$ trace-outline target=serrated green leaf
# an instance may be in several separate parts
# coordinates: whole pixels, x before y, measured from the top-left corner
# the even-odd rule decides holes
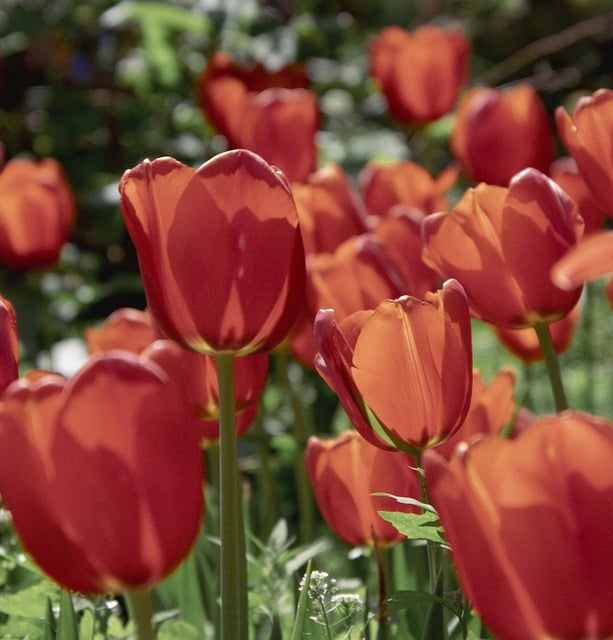
[[[71,596],[69,592],[62,590],[60,597],[60,608],[57,631],[57,640],[79,640],[77,620]]]
[[[25,618],[34,618],[40,620],[46,610],[48,597],[53,601],[57,600],[59,593],[59,588],[54,584],[47,580],[42,580],[13,594],[0,597],[0,611],[11,616],[17,616]]]
[[[182,621],[165,621],[160,627],[157,636],[158,640],[200,640],[201,635],[193,625]]]
[[[410,514],[398,512],[378,511],[379,515],[384,519],[391,523],[400,533],[413,540],[418,539],[426,540],[442,544],[446,544],[441,532],[442,530],[439,523],[437,515],[430,512],[426,512],[418,514]]]

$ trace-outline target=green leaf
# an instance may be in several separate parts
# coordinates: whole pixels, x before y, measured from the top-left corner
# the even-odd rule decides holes
[[[390,597],[386,598],[385,603],[392,609],[409,609],[417,606],[437,604],[444,606],[450,610],[454,615],[459,616],[462,610],[458,610],[455,599],[444,598],[426,591],[413,591],[403,590],[397,592]]]
[[[398,531],[409,539],[422,539],[438,543],[446,546],[446,542],[443,537],[437,514],[426,512],[418,514],[410,514],[398,512],[378,511],[379,515],[384,519],[391,523]]]
[[[200,640],[201,635],[193,625],[182,621],[165,621],[160,627],[157,636],[158,640]]]
[[[47,598],[47,602],[46,613],[44,623],[43,640],[55,640],[56,632],[56,620],[53,611],[52,603],[50,598]]]
[[[73,605],[72,598],[69,592],[62,590],[60,597],[60,609],[57,633],[57,640],[79,640],[76,614]]]
[[[54,584],[47,580],[42,580],[31,586],[23,589],[15,593],[0,598],[0,611],[11,616],[15,616],[40,619],[46,610],[48,597],[53,601],[57,600],[59,593],[59,588]]]
[[[312,569],[312,561],[309,560],[304,578],[302,584],[293,628],[290,640],[300,640],[303,636],[304,629],[306,618],[307,620],[309,606],[308,601],[308,594]]]

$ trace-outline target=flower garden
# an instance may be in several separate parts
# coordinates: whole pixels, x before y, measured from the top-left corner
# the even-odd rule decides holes
[[[503,3],[293,2],[8,0],[0,15],[0,638],[35,640],[550,640],[613,638],[613,279],[613,5],[564,1],[554,8],[519,0]]]

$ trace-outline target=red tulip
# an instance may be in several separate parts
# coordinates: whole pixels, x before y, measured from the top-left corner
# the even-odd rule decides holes
[[[458,279],[466,290],[474,315],[483,320],[505,328],[523,328],[538,323],[558,320],[572,309],[580,296],[581,288],[563,292],[551,282],[550,272],[552,267],[581,237],[583,222],[574,203],[553,181],[534,169],[527,169],[514,176],[507,188],[482,184],[467,191],[452,213],[433,214],[424,220],[424,260],[444,277]]]
[[[567,252],[554,266],[551,273],[553,282],[562,289],[569,290],[579,287],[586,281],[593,280],[613,272],[613,231],[603,231],[589,235],[578,244]]]
[[[552,126],[544,105],[538,95],[530,85],[520,84],[510,89],[476,88],[469,92],[459,106],[451,140],[452,151],[470,178],[476,181],[506,187],[513,175],[530,166],[546,174],[554,158],[554,140]]]
[[[569,152],[575,160],[586,183],[608,215],[613,215],[613,90],[600,89],[591,95],[579,100],[571,117],[562,107],[558,107],[555,113],[556,123],[560,136]]]
[[[197,430],[191,428],[191,409],[180,386],[158,366],[124,351],[95,355],[69,382],[53,373],[15,381],[5,390],[0,407],[0,449],[4,454],[0,468],[0,491],[17,533],[26,550],[49,576],[68,589],[91,594],[148,588],[166,576],[187,555],[195,539],[202,516],[202,470]]]
[[[455,281],[447,281],[440,292],[427,294],[424,300],[404,296],[398,299],[382,301],[375,310],[358,312],[337,323],[332,309],[320,311],[315,322],[315,334],[319,347],[316,363],[317,370],[338,395],[342,405],[357,430],[371,443],[383,448],[399,448],[412,452],[434,446],[448,438],[460,427],[469,408],[472,384],[472,363],[470,321],[467,300],[461,285]],[[381,429],[371,427],[369,409],[374,415]]]
[[[459,444],[469,442],[476,438],[491,435],[498,435],[512,420],[516,408],[514,396],[515,380],[515,375],[511,369],[503,369],[496,374],[489,384],[485,385],[481,373],[477,370],[473,371],[472,395],[468,412],[464,421],[458,430],[448,439],[435,448],[438,454],[450,459]]]
[[[338,536],[352,545],[390,546],[406,538],[379,515],[378,510],[416,512],[418,508],[400,504],[389,497],[372,495],[376,493],[387,493],[392,495],[420,499],[420,492],[411,458],[398,452],[388,452],[371,445],[355,431],[345,431],[340,436],[324,440],[311,435],[306,448],[306,463],[311,483],[320,512],[329,526]]]
[[[19,349],[16,314],[10,301],[0,296],[0,393],[14,380],[18,378]]]
[[[93,353],[115,349],[123,349],[139,355],[144,349],[157,338],[149,312],[131,308],[121,308],[111,313],[101,327],[89,327],[85,329],[85,339],[89,352]]]
[[[433,504],[437,510],[451,548],[460,583],[468,599],[495,636],[507,640],[526,640],[546,638],[605,638],[613,635],[613,580],[613,512],[611,508],[613,497],[613,424],[601,418],[572,410],[556,415],[539,419],[515,439],[489,438],[478,441],[448,462],[434,451],[425,453],[425,478]]]
[[[511,329],[494,326],[493,328],[499,340],[509,351],[527,363],[543,361],[544,355],[536,332],[531,327],[522,329]],[[565,353],[570,346],[581,315],[582,304],[580,300],[571,311],[560,319],[551,323],[549,327],[550,334],[555,352],[559,355]]]
[[[17,159],[8,162],[0,173],[0,264],[11,269],[36,269],[52,265],[57,261],[62,247],[68,240],[75,221],[76,212],[74,199],[71,188],[59,163],[53,159],[47,158],[38,163],[29,160]]]
[[[124,173],[120,183],[122,213],[137,252],[149,308],[164,333],[187,347],[203,353],[232,352],[238,355],[264,352],[274,347],[285,337],[301,308],[305,281],[304,253],[296,209],[287,183],[283,176],[255,154],[244,149],[219,154],[195,171],[170,157],[147,161]]]
[[[387,101],[390,113],[398,121],[409,124],[433,121],[451,111],[460,90],[467,80],[469,68],[470,43],[462,32],[454,29],[444,30],[434,26],[424,26],[410,33],[397,26],[390,26],[383,29],[370,45],[369,50],[370,70],[373,77],[378,82]]]
[[[300,220],[300,226],[307,256],[320,253],[331,253],[344,241],[353,236],[359,235],[367,231],[367,213],[348,177],[340,166],[332,163],[328,164],[311,174],[304,183],[292,183],[292,190]]]
[[[382,217],[387,216],[390,210],[396,205],[402,205],[406,208],[415,208],[426,214],[447,209],[449,204],[445,194],[456,183],[458,176],[458,169],[454,166],[450,167],[435,178],[422,166],[409,160],[387,164],[372,162],[368,163],[361,172],[359,178],[360,184],[367,210],[371,214]]]

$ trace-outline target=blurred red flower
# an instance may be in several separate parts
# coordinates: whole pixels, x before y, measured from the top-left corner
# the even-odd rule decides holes
[[[475,181],[506,187],[513,175],[530,166],[546,174],[555,157],[553,128],[544,105],[535,90],[528,84],[519,84],[509,89],[498,89],[479,87],[468,92],[459,105],[451,139],[452,151],[470,178]]]
[[[14,159],[5,164],[0,173],[0,264],[11,269],[22,270],[43,268],[54,264],[58,261],[61,248],[68,240],[76,218],[76,207],[73,194],[62,167],[55,159],[47,158],[39,162],[22,159]]]
[[[337,437],[326,439],[310,436],[306,449],[306,463],[311,483],[320,512],[330,528],[341,538],[352,545],[390,546],[405,539],[394,526],[379,515],[377,511],[419,512],[419,508],[400,503],[389,497],[372,495],[376,493],[387,493],[395,496],[421,499],[413,459],[401,453],[385,451],[370,444],[355,431],[346,431]]]
[[[117,352],[94,355],[70,381],[51,373],[16,380],[5,390],[0,408],[0,449],[4,454],[0,468],[0,492],[24,548],[50,577],[66,588],[80,592],[98,594],[150,587],[170,573],[189,552],[199,529],[203,511],[201,454],[197,431],[192,428],[191,409],[180,384],[152,362],[127,353]]]
[[[570,248],[576,245],[583,232],[583,222],[575,203],[557,184],[535,169],[529,168],[515,175],[507,188],[482,184],[468,190],[451,213],[432,214],[424,219],[424,261],[446,278],[456,278],[464,285],[474,316],[504,328],[523,328],[538,323],[558,320],[572,309],[579,299],[581,287],[565,292],[552,283],[550,273],[553,266]]]
[[[461,88],[467,81],[469,70],[470,43],[464,34],[457,29],[444,29],[428,25],[411,32],[397,26],[385,27],[372,42],[368,48],[371,75],[379,85],[387,101],[390,113],[398,121],[406,124],[425,123],[435,120],[451,111]]]
[[[0,295],[0,393],[13,381],[18,378],[19,349],[18,334],[16,316],[14,309],[10,301]]]
[[[514,640],[545,638],[604,638],[613,635],[613,582],[613,513],[610,507],[613,500],[613,424],[602,418],[574,411],[567,411],[557,415],[540,418],[515,439],[488,438],[477,441],[448,462],[434,450],[424,454],[426,484],[452,549],[453,559],[463,591],[486,625],[496,637]]]
[[[358,312],[336,323],[334,309],[320,310],[315,322],[315,335],[319,348],[315,363],[318,371],[336,393],[356,429],[371,443],[385,449],[397,448],[412,453],[434,446],[448,438],[460,427],[469,408],[472,385],[472,361],[470,317],[465,293],[457,281],[447,281],[439,292],[426,294],[425,300],[404,296],[395,300],[384,300],[373,310]],[[371,425],[370,412],[379,425]]]
[[[255,154],[246,150],[235,150],[219,154],[195,170],[171,158],[146,161],[125,172],[120,183],[121,205],[125,221],[137,252],[149,308],[161,330],[169,337],[200,353],[233,352],[237,355],[262,353],[275,347],[287,334],[301,309],[305,283],[305,260],[297,213],[289,186],[284,176]]]

